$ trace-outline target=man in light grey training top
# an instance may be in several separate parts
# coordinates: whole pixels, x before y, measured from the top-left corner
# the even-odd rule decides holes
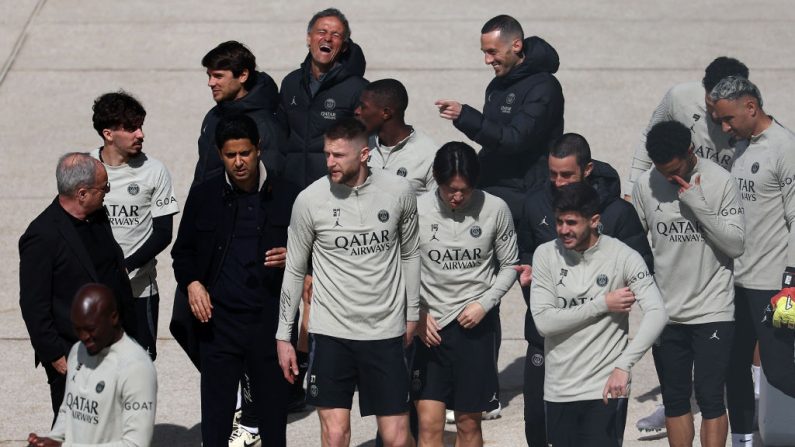
[[[629,172],[627,194],[631,193],[634,184],[640,175],[652,168],[652,162],[648,155],[645,145],[648,133],[653,126],[660,122],[672,120],[682,123],[691,131],[695,155],[713,161],[729,171],[733,159],[735,140],[723,132],[714,112],[714,102],[708,97],[713,87],[722,79],[729,76],[740,76],[748,79],[749,70],[742,62],[733,58],[722,56],[712,61],[706,68],[701,82],[693,81],[675,85],[668,90],[653,113],[636,147]]]
[[[350,410],[354,392],[358,387],[361,415],[376,415],[379,431],[386,446],[414,446],[408,430],[408,374],[403,355],[404,341],[411,342],[419,315],[419,261],[416,198],[408,182],[398,176],[370,170],[366,165],[369,152],[365,125],[352,118],[341,120],[327,131],[324,138],[324,151],[329,175],[314,182],[299,195],[294,204],[288,234],[286,270],[282,288],[276,344],[280,363],[286,379],[292,383],[298,373],[295,352],[290,340],[310,255],[314,276],[313,305],[309,325],[312,342],[312,362],[308,375],[308,402],[318,408],[324,445],[348,445],[350,441]]]
[[[659,291],[648,268],[640,255],[619,240],[599,234],[599,198],[597,192],[584,181],[557,188],[553,197],[558,238],[542,245],[535,251],[530,306],[538,331],[544,338],[546,364],[544,392],[548,444],[556,446],[621,446],[626,418],[631,368],[651,346],[668,321]],[[644,314],[637,333],[629,340],[629,311],[637,300]]]
[[[92,156],[103,163],[107,172],[110,189],[105,195],[104,204],[114,237],[123,250],[125,267],[130,279],[134,300],[138,336],[137,340],[154,361],[157,353],[156,346],[159,307],[159,292],[156,280],[156,256],[168,246],[172,239],[173,216],[180,211],[173,189],[170,173],[161,162],[149,156],[142,151],[144,136],[142,128],[146,112],[140,102],[126,92],[120,91],[103,94],[94,101],[92,119],[94,128],[102,139],[103,145],[91,152]]]
[[[793,360],[793,342],[795,332],[787,329],[776,329],[769,327],[770,321],[765,322],[764,308],[781,288],[792,286],[791,279],[795,271],[795,136],[771,116],[764,112],[761,94],[756,86],[745,78],[727,77],[717,84],[710,94],[723,130],[739,141],[731,171],[738,187],[745,218],[745,251],[735,262],[735,313],[736,327],[735,340],[727,378],[727,398],[733,445],[745,445],[752,443],[754,403],[753,383],[749,372],[755,344],[758,339],[762,367],[769,383],[790,396],[795,397],[795,364]]]
[[[435,188],[436,184],[432,172],[433,159],[439,147],[428,135],[405,123],[404,116],[409,100],[407,92],[403,84],[394,79],[383,79],[372,82],[365,87],[360,96],[359,105],[355,111],[355,116],[366,126],[369,136],[370,156],[367,165],[374,169],[380,169],[404,177],[409,181],[417,196]]]
[[[725,446],[728,426],[724,401],[724,389],[734,330],[733,260],[743,253],[744,230],[743,209],[739,201],[739,194],[730,173],[709,159],[696,156],[689,129],[678,121],[663,121],[653,126],[647,135],[648,154],[655,167],[640,176],[631,195],[645,231],[651,232],[656,280],[662,294],[670,321],[652,350],[661,387],[668,438],[671,445],[692,445],[695,434],[690,399],[693,388],[702,416],[700,439],[703,446]]]
[[[78,290],[71,307],[71,318],[75,333],[80,341],[73,345],[68,356],[66,391],[55,424],[47,437],[40,437],[32,432],[28,437],[28,444],[37,447],[47,447],[65,445],[96,446],[147,446],[151,443],[154,427],[157,389],[157,378],[154,366],[144,349],[124,332],[112,289],[97,283],[88,283]]]

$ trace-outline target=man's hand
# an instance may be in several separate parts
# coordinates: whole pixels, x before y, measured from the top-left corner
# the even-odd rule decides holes
[[[481,304],[477,302],[472,302],[466,306],[462,312],[458,315],[457,320],[462,327],[466,329],[470,329],[473,328],[479,324],[486,314],[485,310]]]
[[[311,304],[313,292],[313,275],[305,275],[304,282],[302,292],[302,300],[307,306]]]
[[[279,364],[283,372],[284,378],[292,385],[299,373],[295,350],[290,341],[276,340],[276,345]]]
[[[425,311],[421,311],[419,323],[417,329],[417,334],[422,342],[428,347],[439,346],[442,340],[438,332],[441,329],[435,319],[430,314]]]
[[[438,107],[440,116],[443,118],[450,120],[454,120],[458,119],[461,113],[462,106],[459,102],[452,100],[437,100],[434,104]]]
[[[198,281],[194,281],[188,285],[188,301],[193,315],[201,322],[206,324],[212,316],[212,306],[209,294],[205,287]]]
[[[64,375],[66,374],[67,370],[67,361],[65,357],[61,355],[61,357],[51,363],[51,365],[59,374]]]
[[[406,321],[406,332],[404,336],[404,347],[410,346],[416,333],[418,326],[418,321]]]
[[[532,266],[526,264],[517,265],[513,266],[514,270],[519,273],[519,278],[518,276],[519,282],[521,287],[529,287],[532,281]]]
[[[607,381],[603,390],[603,401],[606,405],[608,402],[608,397],[613,398],[626,397],[628,393],[630,372],[618,368],[614,368]]]
[[[795,287],[791,287],[789,288],[784,288],[771,299],[771,304],[773,311],[772,325],[776,328],[784,328],[795,329],[795,302],[792,301],[795,296]]]
[[[626,313],[630,312],[632,304],[636,301],[634,293],[627,287],[626,287],[606,293],[605,297],[605,301],[608,307],[609,312],[620,313]]]
[[[44,437],[40,437],[34,433],[30,433],[27,439],[29,446],[36,447],[60,447],[62,444],[59,442],[50,438]]]
[[[680,185],[680,189],[677,191],[680,195],[686,191],[694,186],[700,186],[700,175],[696,175],[694,178],[694,184],[689,183],[677,175],[673,175],[671,178],[678,184]]]
[[[264,265],[267,267],[284,268],[286,264],[286,257],[287,251],[286,247],[277,247],[272,249],[265,252],[265,260]]]

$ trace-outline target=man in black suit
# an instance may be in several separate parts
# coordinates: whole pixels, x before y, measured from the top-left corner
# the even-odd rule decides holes
[[[78,341],[69,318],[73,298],[79,288],[89,282],[103,283],[112,289],[118,301],[125,331],[135,338],[134,314],[130,284],[125,270],[122,250],[114,240],[107,217],[102,206],[104,197],[110,188],[103,164],[86,153],[67,153],[59,159],[56,173],[58,196],[29,226],[19,241],[20,263],[20,307],[35,353],[35,362],[44,366],[50,387],[53,412],[56,416],[64,396],[66,365],[66,357],[72,345]]]

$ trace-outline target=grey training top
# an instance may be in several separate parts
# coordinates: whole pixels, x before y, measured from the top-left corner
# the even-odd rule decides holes
[[[735,261],[735,281],[738,286],[759,290],[778,290],[781,285],[781,278],[786,266],[795,266],[795,197],[795,134],[774,120],[768,128],[759,135],[739,143],[731,173],[737,183],[746,220],[745,253]]]
[[[694,153],[698,156],[712,161],[729,170],[734,154],[734,145],[729,135],[721,131],[721,125],[713,122],[706,109],[705,100],[705,90],[701,82],[689,82],[673,86],[664,96],[652,115],[648,125],[642,134],[635,151],[630,170],[627,191],[632,191],[633,185],[643,172],[651,168],[652,164],[646,149],[646,136],[651,128],[659,122],[674,120],[683,124],[691,130],[692,140],[695,147]]]
[[[405,333],[406,321],[417,321],[419,317],[419,279],[420,267],[415,196],[406,179],[374,170],[362,185],[353,188],[331,182],[328,175],[318,179],[299,194],[294,204],[288,234],[286,269],[281,294],[279,324],[275,339],[289,341],[301,296],[304,278],[311,254],[313,281],[312,309],[308,329],[312,333],[354,340],[377,340],[397,337]]]
[[[743,253],[744,229],[743,211],[738,192],[730,173],[711,161],[698,158],[688,180],[693,186],[679,195],[680,185],[670,183],[655,167],[638,178],[632,193],[632,200],[645,230],[650,232],[655,266],[655,277],[665,302],[667,312],[672,323],[695,324],[734,320],[733,260]],[[695,183],[698,177],[701,185]]]
[[[420,300],[421,304],[442,327],[455,320],[465,306],[472,302],[479,302],[487,312],[497,305],[516,280],[516,272],[512,266],[518,264],[518,252],[515,232],[510,211],[502,199],[479,190],[474,190],[468,203],[463,207],[453,210],[439,198],[438,190],[424,194],[418,200],[418,214],[420,218],[420,250],[422,263]]]
[[[539,332],[544,338],[546,368],[543,399],[553,402],[565,402],[602,399],[603,387],[615,367],[628,372],[651,346],[662,331],[667,321],[663,302],[654,280],[641,256],[622,242],[607,235],[601,235],[594,246],[582,253],[565,249],[558,239],[543,244],[535,251],[531,291],[530,308]],[[609,313],[605,298],[607,293],[624,287],[630,288],[644,314],[638,330],[633,339],[629,340],[629,313]]]
[[[67,362],[67,374],[64,398],[59,410],[55,424],[48,436],[69,446],[133,447],[150,445],[152,439],[155,417],[157,386],[157,378],[154,366],[147,353],[125,333],[120,340],[94,355],[89,355],[82,342],[75,343],[70,350]]]
[[[431,138],[424,133],[413,128],[409,136],[392,147],[382,145],[377,135],[373,135],[370,139],[371,150],[368,164],[373,170],[380,169],[398,175],[407,179],[410,183],[417,196],[434,189],[436,184],[432,174],[433,160],[439,147]]]

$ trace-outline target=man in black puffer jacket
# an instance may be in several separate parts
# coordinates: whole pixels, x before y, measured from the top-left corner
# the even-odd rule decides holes
[[[559,67],[559,58],[554,48],[536,35],[525,39],[521,25],[511,16],[501,15],[488,21],[481,30],[481,49],[484,53],[485,63],[494,67],[495,76],[486,89],[484,109],[482,113],[469,106],[450,100],[436,101],[441,117],[452,120],[454,126],[483,147],[479,153],[481,173],[478,187],[502,198],[509,206],[516,222],[524,193],[546,179],[546,164],[537,162],[548,152],[550,143],[563,133],[564,98],[560,84],[553,75]]]
[[[243,114],[253,119],[257,125],[261,140],[259,146],[261,159],[271,174],[278,175],[281,171],[282,165],[280,149],[284,144],[284,136],[276,120],[279,98],[276,84],[268,74],[256,71],[256,59],[248,48],[236,41],[228,41],[218,45],[203,57],[202,64],[207,69],[208,85],[217,104],[206,115],[201,126],[201,132],[198,142],[199,159],[196,166],[192,185],[196,185],[222,172],[224,168],[215,145],[215,129],[221,117]]]
[[[363,78],[366,64],[361,48],[350,40],[350,30],[346,16],[336,9],[330,8],[315,14],[309,22],[306,39],[309,52],[300,68],[288,74],[281,83],[279,119],[288,134],[288,145],[282,148],[285,160],[284,173],[287,180],[303,188],[327,173],[323,149],[323,134],[338,120],[353,116],[361,90],[368,82]]]
[[[584,181],[594,187],[600,197],[600,232],[620,240],[638,252],[643,258],[650,271],[653,271],[653,257],[647,238],[635,209],[630,203],[620,198],[620,180],[618,174],[609,164],[591,159],[590,148],[585,138],[576,133],[566,133],[556,140],[550,149],[548,161],[548,177],[550,181],[527,193],[519,220],[518,242],[520,254],[520,281],[525,299],[528,303],[525,328],[525,338],[529,342],[525,362],[524,392],[525,410],[525,432],[529,446],[546,446],[543,392],[544,386],[544,339],[539,335],[529,309],[529,284],[531,280],[533,255],[537,247],[557,237],[555,213],[552,204],[552,189],[572,183]]]

